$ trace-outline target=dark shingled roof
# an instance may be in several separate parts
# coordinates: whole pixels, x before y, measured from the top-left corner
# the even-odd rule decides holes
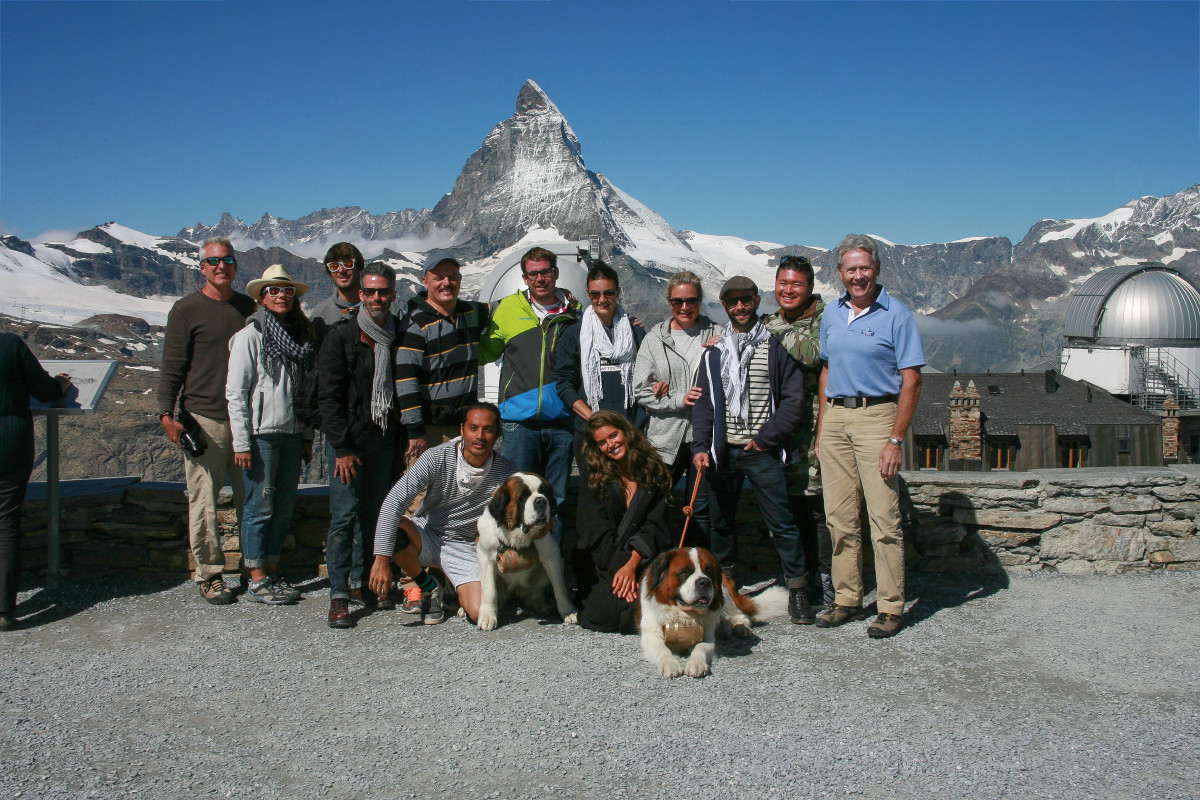
[[[1055,374],[1056,392],[1046,392],[1047,377],[1043,372],[1024,373],[962,373],[922,374],[923,388],[911,428],[914,436],[945,437],[949,426],[950,393],[956,380],[965,388],[972,380],[979,392],[984,434],[992,436],[1017,436],[1017,425],[1054,425],[1059,436],[1086,435],[1088,424],[1161,424],[1158,415],[1138,408],[1115,398],[1101,388]]]

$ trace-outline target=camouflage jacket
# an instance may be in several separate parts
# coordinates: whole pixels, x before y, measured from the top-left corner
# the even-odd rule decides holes
[[[764,322],[769,333],[778,339],[790,356],[800,363],[804,377],[806,403],[801,422],[792,433],[800,458],[788,466],[789,494],[819,494],[821,490],[820,468],[813,451],[819,400],[818,385],[821,366],[820,357],[820,337],[821,319],[825,305],[819,294],[814,296],[813,310],[809,314],[790,323],[783,319],[779,311],[765,318]]]

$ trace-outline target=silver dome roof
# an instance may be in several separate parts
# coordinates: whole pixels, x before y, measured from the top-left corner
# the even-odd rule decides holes
[[[1099,273],[1084,283],[1071,299],[1064,324],[1064,335],[1071,338],[1137,343],[1169,342],[1173,343],[1200,342],[1200,292],[1174,269],[1164,265],[1146,263],[1110,268]]]

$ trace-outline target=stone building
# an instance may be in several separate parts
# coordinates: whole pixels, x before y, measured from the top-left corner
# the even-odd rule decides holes
[[[923,389],[905,447],[905,470],[1025,471],[1030,469],[1117,466],[1162,466],[1164,462],[1164,418],[1152,412],[1137,408],[1088,383],[1072,380],[1051,371],[1041,372],[1001,373],[923,374]]]

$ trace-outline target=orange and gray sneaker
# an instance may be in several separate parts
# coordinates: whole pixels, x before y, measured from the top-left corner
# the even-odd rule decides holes
[[[414,614],[420,613],[421,609],[421,590],[415,583],[411,583],[403,587],[403,600],[399,608],[403,613]]]

